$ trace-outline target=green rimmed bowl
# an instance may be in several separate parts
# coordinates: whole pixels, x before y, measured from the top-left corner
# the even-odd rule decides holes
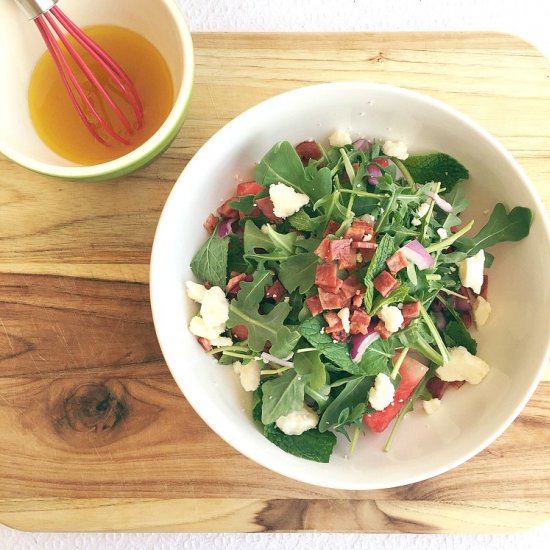
[[[158,130],[143,144],[131,152],[115,160],[100,164],[84,166],[64,159],[49,149],[38,136],[31,121],[27,101],[28,86],[31,74],[36,62],[45,50],[45,46],[35,25],[27,20],[24,14],[12,0],[0,0],[0,65],[4,76],[0,90],[0,152],[15,162],[31,170],[60,178],[83,181],[98,181],[120,177],[148,164],[165,151],[176,136],[184,121],[190,100],[194,74],[194,59],[192,39],[184,15],[173,0],[164,0],[136,5],[133,0],[94,0],[93,5],[79,0],[63,0],[58,6],[81,27],[101,24],[119,25],[139,33],[156,46],[168,64],[174,87],[174,104],[167,118]]]

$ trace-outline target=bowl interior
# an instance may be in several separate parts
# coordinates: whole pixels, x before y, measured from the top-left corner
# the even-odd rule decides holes
[[[50,171],[55,171],[55,167],[74,167],[78,165],[61,157],[49,149],[38,136],[31,122],[27,101],[28,86],[31,74],[38,59],[46,49],[43,41],[34,23],[29,21],[13,0],[0,0],[0,64],[6,77],[0,89],[0,151],[24,165],[33,168],[37,166],[43,170],[45,165],[50,166]],[[115,2],[107,0],[95,0],[92,7],[90,3],[77,0],[63,0],[58,5],[78,26],[82,27],[99,24],[111,24],[121,26],[139,33],[155,45],[167,62],[174,87],[174,110],[181,110],[185,76],[189,79],[192,72],[192,58],[190,40],[183,16],[172,1],[164,1],[140,4],[138,10],[133,0],[119,0]],[[149,142],[157,140],[172,128],[163,125],[150,140],[125,157],[138,157],[152,147]],[[170,116],[178,118],[179,113],[172,112]]]
[[[151,268],[151,299],[156,330],[168,365],[185,396],[210,427],[242,453],[269,468],[287,476],[316,485],[348,489],[370,489],[397,486],[430,477],[454,467],[478,452],[498,436],[521,410],[534,389],[547,360],[550,331],[550,284],[544,275],[550,271],[550,238],[545,212],[533,188],[515,162],[494,139],[463,116],[428,97],[389,86],[339,83],[303,88],[271,99],[240,116],[215,135],[195,156],[179,178],[161,216],[154,244]],[[265,440],[251,420],[248,400],[230,367],[221,366],[209,359],[186,328],[197,307],[185,297],[184,282],[194,278],[188,266],[192,257],[207,236],[201,225],[209,213],[232,194],[236,181],[250,179],[255,164],[278,139],[295,143],[311,137],[326,143],[328,137],[336,128],[348,129],[352,136],[404,140],[413,152],[441,150],[455,157],[471,171],[467,192],[471,204],[464,219],[475,218],[474,232],[481,228],[496,202],[502,202],[509,208],[520,204],[536,211],[530,237],[523,241],[498,245],[493,251],[496,258],[490,273],[489,299],[494,311],[487,325],[477,335],[480,356],[493,367],[483,384],[446,393],[441,410],[428,417],[422,410],[405,418],[390,453],[381,451],[388,434],[362,436],[354,455],[347,457],[348,443],[339,436],[339,444],[329,464],[320,464],[292,457]]]

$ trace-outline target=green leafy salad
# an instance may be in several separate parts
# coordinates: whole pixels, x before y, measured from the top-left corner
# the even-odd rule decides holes
[[[351,140],[348,133],[339,130],[329,137],[330,148],[309,140],[294,146],[288,142],[276,143],[256,167],[254,180],[237,184],[234,195],[204,222],[211,235],[191,261],[191,269],[199,282],[186,282],[188,296],[201,307],[188,326],[208,354],[235,371],[245,391],[253,392],[252,416],[267,439],[292,455],[328,463],[339,432],[350,441],[350,454],[365,431],[382,432],[392,425],[385,448],[388,452],[400,422],[419,400],[427,414],[435,414],[446,391],[481,382],[491,368],[477,354],[477,344],[468,328],[484,326],[491,313],[486,272],[494,258],[486,249],[504,241],[518,241],[529,234],[533,211],[523,207],[508,208],[497,203],[483,227],[471,232],[474,222],[463,224],[460,217],[468,204],[464,190],[469,171],[454,158],[441,152],[410,156],[404,142]]]

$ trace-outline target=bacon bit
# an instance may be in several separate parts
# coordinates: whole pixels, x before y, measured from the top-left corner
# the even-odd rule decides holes
[[[483,282],[480,290],[480,294],[478,294],[486,300],[488,299],[488,284],[489,282],[488,275],[485,274],[483,277]]]
[[[407,259],[403,250],[399,250],[396,252],[385,261],[392,275],[394,275],[403,268],[407,267],[408,263]]]
[[[245,273],[239,273],[232,276],[229,280],[226,286],[226,292],[236,295],[240,289],[240,282],[244,280],[244,281],[251,282],[253,278],[252,276]]]
[[[400,326],[399,328],[402,329],[404,329],[408,327],[411,322],[412,322],[413,318],[406,318]]]
[[[459,225],[455,225],[450,228],[451,232],[453,233],[457,232],[460,228],[460,226]]]
[[[442,380],[437,377],[433,377],[427,382],[426,386],[433,398],[441,399],[447,388],[450,383]]]
[[[385,168],[389,166],[389,159],[385,158],[377,158],[372,160],[380,166]]]
[[[323,312],[323,307],[320,300],[318,295],[314,295],[309,297],[305,299],[305,303],[308,308],[313,316],[316,316]]]
[[[377,243],[369,241],[355,241],[351,243],[351,248],[354,249],[376,249],[377,247]]]
[[[203,348],[205,351],[209,351],[213,349],[213,347],[208,339],[207,339],[203,337],[198,337],[197,339],[199,343]]]
[[[304,141],[295,146],[296,152],[300,158],[304,166],[308,165],[310,159],[318,160],[322,158],[322,152],[319,146],[316,141],[312,140],[310,141]]]
[[[324,238],[314,252],[314,253],[326,262],[330,261],[330,242],[332,242],[328,239]]]
[[[228,205],[237,198],[233,197],[226,201],[219,207],[218,207],[217,211],[222,217],[227,218],[234,218],[238,217],[239,213],[236,209]]]
[[[323,264],[316,267],[315,285],[329,292],[335,293],[341,288],[342,280],[337,277],[337,266],[334,264]]]
[[[343,330],[339,330],[341,331],[336,331],[331,334],[333,342],[339,342],[346,343],[348,339],[348,334]]]
[[[255,181],[250,181],[248,182],[240,182],[237,186],[237,196],[239,197],[247,195],[255,195],[264,190],[265,188],[260,184]]]
[[[276,302],[280,302],[286,293],[286,290],[279,280],[276,280],[266,291],[265,298],[273,298]]]
[[[374,256],[376,249],[363,249],[361,252],[362,259],[362,263],[365,263],[371,261]]]
[[[393,334],[387,330],[385,325],[381,319],[377,324],[374,328],[374,329],[380,336],[383,340],[386,340]]]
[[[454,388],[458,390],[459,389],[465,384],[465,381],[451,381],[449,384]]]
[[[344,307],[342,297],[339,293],[335,293],[327,291],[322,288],[319,288],[319,297],[321,305],[324,310],[340,309]]]
[[[353,308],[353,310],[361,308],[363,304],[363,301],[364,293],[360,293],[360,294],[354,296],[351,301],[351,308]]]
[[[349,254],[340,260],[338,266],[340,270],[348,270],[346,271],[354,270],[357,266],[357,254],[350,249]]]
[[[209,234],[213,234],[216,227],[220,219],[216,216],[214,214],[210,214],[204,223],[203,226],[208,232]]]
[[[371,317],[369,316],[367,312],[361,309],[356,309],[352,314],[350,321],[350,334],[367,334],[369,325],[371,321]]]
[[[335,240],[329,240],[329,261],[345,259],[350,253],[350,247],[351,241],[348,239],[339,239]]]
[[[373,283],[375,288],[379,291],[381,295],[385,297],[389,295],[392,291],[400,285],[399,281],[392,276],[389,272],[383,271],[374,279]]]
[[[468,312],[460,312],[460,316],[466,328],[469,329],[472,325],[472,317],[470,313]]]
[[[415,301],[415,302],[404,304],[401,310],[404,319],[410,319],[418,317],[420,313],[421,304],[420,301]]]
[[[207,281],[208,282],[205,282],[203,286],[208,290],[208,289],[212,288],[212,284],[211,283]]]
[[[364,231],[359,227],[354,227],[353,225],[347,229],[344,238],[349,239],[347,238],[351,238],[353,242],[354,241],[361,241],[364,235]]]
[[[264,197],[255,200],[256,205],[268,220],[272,222],[277,224],[282,223],[283,220],[274,214],[274,206],[272,201],[270,197]]]
[[[352,226],[350,227],[359,228],[363,229],[364,235],[374,235],[374,229],[373,224],[364,220],[358,219],[357,219],[352,222]]]
[[[330,311],[323,313],[323,316],[328,325],[325,329],[325,333],[329,334],[334,332],[343,330],[343,326],[341,320],[336,313]]]
[[[325,237],[330,234],[335,234],[338,230],[340,227],[342,225],[334,220],[330,220],[327,225],[324,231],[323,236]]]
[[[235,325],[230,331],[235,338],[240,341],[245,341],[248,337],[248,330],[246,326],[244,325]]]
[[[358,277],[354,274],[350,274],[342,283],[341,291],[346,300],[348,300],[352,298],[356,295],[357,291],[364,291],[364,287]]]

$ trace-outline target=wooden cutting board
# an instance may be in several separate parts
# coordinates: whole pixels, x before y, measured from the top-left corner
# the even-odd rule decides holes
[[[214,434],[190,408],[172,379],[157,344],[148,299],[148,263],[155,227],[165,200],[177,176],[194,153],[217,129],[243,110],[277,93],[312,83],[343,80],[384,82],[408,87],[443,100],[473,118],[500,139],[525,168],[549,206],[550,197],[550,64],[541,54],[517,38],[499,34],[198,34],[194,36],[197,58],[196,87],[187,123],[172,147],[149,167],[116,182],[87,184],[58,181],[27,171],[0,157],[0,521],[17,529],[49,531],[234,531],[503,532],[530,528],[550,519],[550,377],[542,383],[519,418],[493,445],[465,464],[441,476],[401,488],[363,492],[327,490],[288,480],[242,457]]]

